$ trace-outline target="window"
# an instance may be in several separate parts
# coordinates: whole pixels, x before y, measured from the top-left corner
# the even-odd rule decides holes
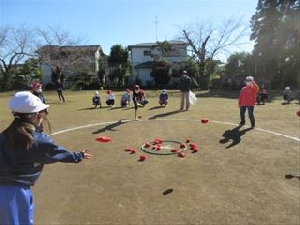
[[[143,52],[144,56],[151,56],[151,51],[147,50],[144,50]]]

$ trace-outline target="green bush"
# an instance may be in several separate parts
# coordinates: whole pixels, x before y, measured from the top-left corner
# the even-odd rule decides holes
[[[100,85],[98,81],[92,81],[94,82],[90,82],[88,86],[88,89],[91,90],[99,90],[100,89]]]

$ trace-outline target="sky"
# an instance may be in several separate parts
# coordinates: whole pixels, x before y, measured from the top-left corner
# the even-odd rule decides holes
[[[196,23],[200,21],[219,21],[230,18],[242,18],[243,23],[249,27],[251,16],[255,14],[255,10],[258,0],[50,0],[0,0],[0,23],[1,27],[6,25],[13,26],[30,26],[43,28],[52,27],[58,27],[63,30],[69,32],[75,37],[80,37],[84,39],[84,44],[101,45],[104,53],[108,55],[112,46],[118,44],[125,46],[143,43],[154,43],[158,41],[172,40],[180,34],[182,28],[189,24]],[[245,44],[239,49],[232,49],[231,52],[242,51],[251,52],[253,48],[253,44],[247,36],[243,41]]]

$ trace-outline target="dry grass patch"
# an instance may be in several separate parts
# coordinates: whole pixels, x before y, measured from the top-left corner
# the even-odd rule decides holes
[[[275,99],[266,105],[254,107],[257,121],[257,129],[247,130],[247,127],[237,129],[236,125],[239,121],[239,111],[236,98],[208,97],[200,97],[199,102],[188,111],[179,112],[179,91],[173,91],[169,106],[165,108],[157,107],[158,92],[149,91],[150,103],[137,113],[142,117],[140,121],[134,121],[134,108],[125,109],[113,108],[91,109],[91,99],[93,92],[65,92],[67,102],[60,105],[55,92],[45,92],[46,99],[51,106],[49,117],[53,131],[53,139],[61,145],[73,150],[89,149],[94,156],[92,160],[75,165],[60,163],[46,166],[44,173],[33,189],[36,207],[35,220],[36,224],[186,224],[300,224],[300,194],[299,179],[285,179],[286,174],[300,175],[299,120],[296,116],[297,104],[281,105],[281,98]],[[199,152],[194,154],[187,150],[186,158],[180,158],[175,155],[149,155],[146,161],[138,163],[138,156],[145,153],[139,149],[143,144],[158,137],[167,140],[184,141],[189,136],[199,147]],[[10,113],[6,108],[1,108],[1,128],[10,123],[11,117],[2,115]],[[111,136],[112,142],[102,144],[93,140],[100,135]],[[264,129],[297,138],[298,140],[268,133]],[[129,154],[123,150],[128,147],[138,150],[135,154]],[[200,119],[206,117],[212,121],[204,125],[200,123]],[[75,128],[80,126],[87,126],[76,130],[55,134],[60,131]],[[1,95],[1,101],[9,99]],[[104,91],[100,93],[103,103]],[[225,142],[224,136],[232,138]],[[197,91],[198,96],[206,93]],[[116,93],[119,102],[120,93]],[[234,141],[234,145],[226,149]]]

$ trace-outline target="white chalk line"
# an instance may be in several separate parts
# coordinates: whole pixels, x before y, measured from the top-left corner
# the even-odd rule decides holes
[[[111,121],[109,122],[104,122],[92,124],[84,125],[67,129],[55,132],[51,134],[52,136],[57,135],[63,133],[69,132],[95,126],[99,126],[116,123],[120,121]],[[276,132],[260,128],[256,128],[253,130],[259,131],[273,135],[280,136],[290,139],[300,142],[300,138],[288,135],[283,134]],[[228,122],[216,121],[211,120],[210,122],[214,123],[230,125],[235,126],[239,125],[237,124],[232,123]],[[168,121],[186,121],[189,119],[157,119],[155,120]],[[127,122],[131,121],[136,122],[148,122],[152,120],[141,120],[137,121],[133,120],[121,120],[122,123],[123,122]],[[245,126],[243,126],[247,128],[249,127]],[[197,120],[196,120],[194,121],[199,121]]]

